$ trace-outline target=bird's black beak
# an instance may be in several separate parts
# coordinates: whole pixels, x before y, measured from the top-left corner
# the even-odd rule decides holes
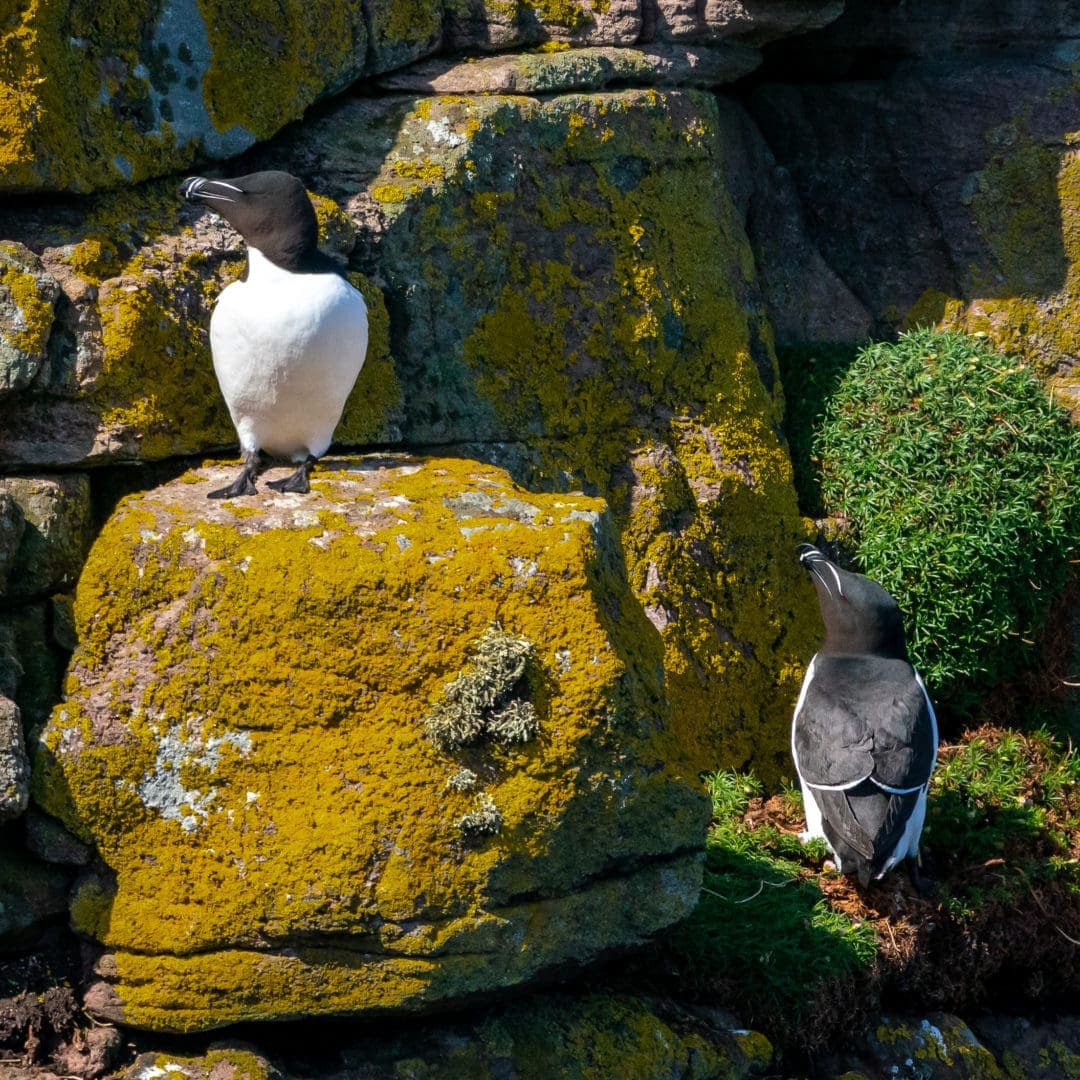
[[[243,190],[230,182],[219,180],[213,180],[197,176],[185,178],[180,187],[181,197],[187,200],[206,200],[212,203],[219,202],[237,202],[239,195],[243,194]]]

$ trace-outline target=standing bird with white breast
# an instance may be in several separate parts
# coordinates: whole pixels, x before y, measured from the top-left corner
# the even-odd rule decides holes
[[[208,498],[226,499],[255,493],[260,451],[300,464],[288,478],[268,482],[268,486],[282,492],[308,493],[311,468],[328,449],[348,397],[365,360],[368,336],[367,310],[362,295],[345,278],[343,269],[317,246],[318,227],[314,208],[300,180],[286,172],[266,171],[226,180],[189,177],[180,187],[184,199],[205,202],[239,232],[247,245],[248,263],[244,278],[227,286],[219,296],[210,320],[210,340],[215,374],[239,438],[243,461],[242,472],[230,486],[209,493]]]
[[[825,642],[809,664],[795,710],[792,731],[792,751],[801,786],[808,829],[803,839],[823,837],[841,873],[855,873],[863,887],[906,859],[914,886],[924,893],[930,885],[918,872],[919,841],[925,819],[928,785],[937,758],[938,734],[936,715],[922,679],[909,660],[901,614],[895,600],[882,586],[864,576],[841,569],[810,543],[797,548],[801,564],[811,574],[825,626]]]

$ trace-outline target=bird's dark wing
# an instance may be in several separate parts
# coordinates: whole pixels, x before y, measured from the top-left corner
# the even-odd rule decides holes
[[[811,786],[849,788],[870,777],[879,785],[904,791],[922,786],[929,778],[936,755],[936,731],[926,696],[910,665],[903,660],[819,655],[793,724],[793,748],[800,777]]]
[[[902,838],[908,820],[915,809],[921,793],[917,791],[901,795],[886,792],[868,779],[847,790],[810,789],[822,812],[822,824],[829,843],[845,868],[853,864],[859,868],[860,880],[865,884],[869,877],[877,875]]]

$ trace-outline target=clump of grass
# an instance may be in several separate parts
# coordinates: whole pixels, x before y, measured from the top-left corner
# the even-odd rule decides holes
[[[506,634],[498,625],[487,628],[473,648],[468,669],[446,685],[442,699],[432,707],[423,722],[425,735],[443,751],[449,751],[477,742],[484,734],[505,742],[526,742],[537,733],[537,721],[534,706],[521,694],[527,687],[526,670],[536,657],[532,642]]]
[[[1028,734],[987,726],[973,733],[961,744],[943,747],[931,789],[923,846],[935,867],[942,869],[949,912],[962,918],[989,900],[1008,900],[1033,885],[1053,881],[1075,893],[1080,893],[1080,755],[1044,730]]]
[[[1042,626],[1051,601],[1067,582],[1070,554],[1080,546],[1080,432],[1032,374],[976,337],[917,329],[893,343],[877,343],[864,348],[839,380],[827,406],[814,444],[821,464],[821,494],[828,511],[851,520],[860,568],[892,593],[905,613],[912,656],[944,704],[957,715],[969,714],[985,689],[1015,671],[1031,653],[1032,634]]]
[[[752,827],[744,820],[750,800],[762,792],[755,777],[721,771],[707,780],[713,806],[713,823],[708,836],[703,894],[694,915],[673,934],[669,945],[686,979],[735,1009],[749,1022],[762,1026],[771,1035],[813,1048],[815,1038],[827,1039],[834,1033],[844,1010],[860,1011],[853,999],[874,968],[878,941],[871,926],[856,923],[829,907],[814,878],[825,853],[820,843],[805,850],[796,836],[767,823]]]

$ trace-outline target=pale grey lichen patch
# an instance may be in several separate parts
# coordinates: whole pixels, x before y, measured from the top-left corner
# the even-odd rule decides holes
[[[503,819],[491,796],[486,793],[481,793],[477,798],[473,808],[459,819],[456,824],[464,833],[476,835],[495,834],[500,831]]]
[[[154,109],[159,131],[168,122],[179,146],[191,141],[199,141],[205,153],[214,158],[226,158],[242,152],[255,143],[255,136],[241,125],[234,125],[222,132],[216,129],[206,107],[203,94],[203,78],[211,65],[212,52],[205,21],[195,0],[166,0],[152,33],[152,47],[159,49],[164,46],[173,57],[183,55],[184,77],[172,84],[162,100],[168,103],[169,119],[163,117],[161,104],[155,99]]]
[[[477,774],[470,769],[463,767],[455,772],[446,782],[446,786],[452,790],[462,792],[472,790],[476,785],[478,781]]]
[[[223,749],[229,746],[245,756],[251,751],[251,738],[248,732],[229,732],[203,740],[198,729],[198,720],[170,725],[164,734],[156,733],[157,745],[153,772],[145,776],[136,790],[145,807],[156,811],[166,820],[176,820],[185,832],[194,832],[209,815],[216,792],[213,788],[205,792],[198,788],[186,788],[181,778],[182,772],[194,768],[205,769],[212,777],[220,763]]]
[[[539,508],[520,499],[512,498],[500,498],[482,491],[471,491],[458,496],[449,497],[444,500],[445,504],[458,519],[489,516],[510,518],[525,523],[532,523],[540,513]]]

